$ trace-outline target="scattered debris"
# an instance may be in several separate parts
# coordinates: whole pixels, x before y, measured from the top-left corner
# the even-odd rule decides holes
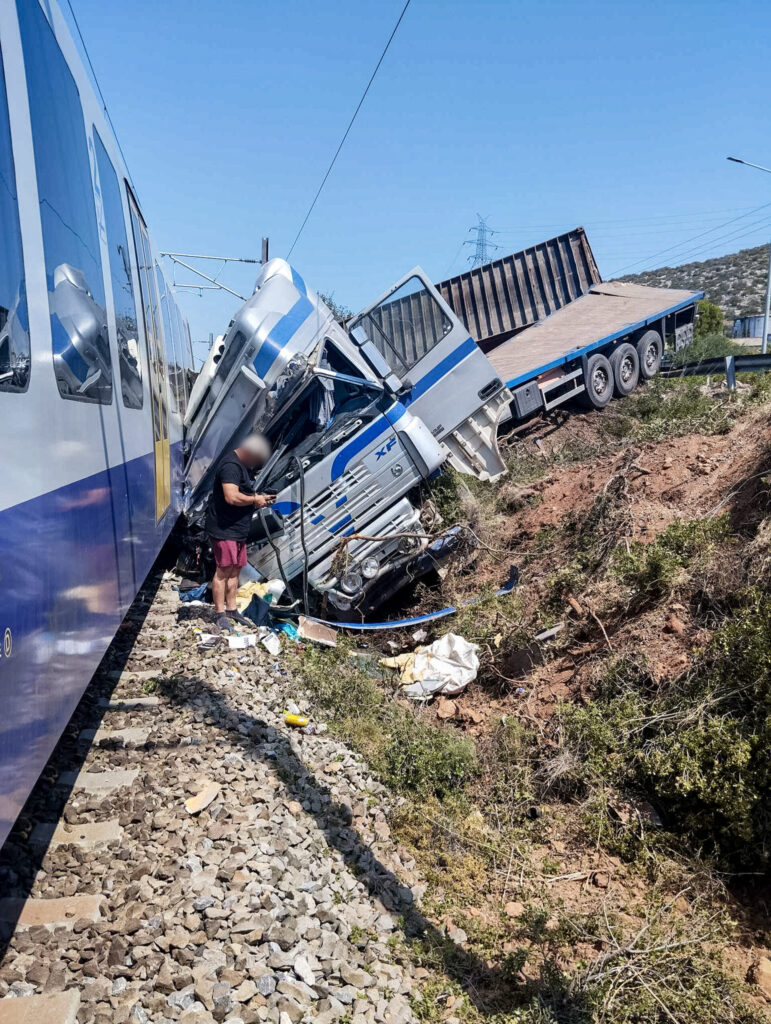
[[[227,639],[229,649],[245,649],[251,647],[256,646],[259,638],[257,634],[228,635]]]
[[[297,632],[300,638],[313,641],[328,647],[335,647],[336,643],[337,631],[332,628],[303,615],[300,615],[298,623]]]
[[[281,644],[279,638],[276,633],[270,632],[261,638],[261,642],[268,652],[273,656],[278,656],[281,652]]]
[[[381,660],[380,664],[386,667],[400,669],[401,681],[405,694],[416,700],[427,700],[439,693],[454,695],[462,692],[477,675],[479,664],[477,654],[478,646],[453,633],[448,633],[427,647],[419,647],[413,652]]]
[[[202,787],[198,793],[185,801],[185,808],[189,814],[196,815],[206,809],[216,798],[219,794],[221,790],[220,784],[212,780],[204,780]]]
[[[197,646],[199,651],[208,651],[213,649],[219,645],[223,638],[221,634],[216,634],[204,633],[196,629],[195,632],[199,641]]]

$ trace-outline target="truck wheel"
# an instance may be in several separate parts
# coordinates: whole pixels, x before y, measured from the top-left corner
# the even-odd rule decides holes
[[[586,378],[584,382],[586,390],[580,396],[586,408],[603,409],[611,400],[613,396],[614,378],[613,371],[607,358],[599,353],[588,358]]]
[[[638,384],[640,369],[640,360],[636,349],[631,344],[625,343],[617,347],[610,356],[609,360],[613,373],[615,388],[616,397],[625,397],[632,393]]]
[[[659,370],[661,363],[663,351],[662,338],[656,330],[647,330],[639,339],[636,344],[636,348],[639,359],[639,374],[641,379],[649,381]]]

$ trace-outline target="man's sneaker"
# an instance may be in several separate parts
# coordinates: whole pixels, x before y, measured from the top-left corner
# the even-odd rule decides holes
[[[245,616],[236,610],[228,610],[226,614],[231,621],[237,623],[238,625],[250,628],[255,628],[255,623],[249,618]]]
[[[223,632],[228,632],[230,633],[235,632],[234,627],[227,615],[223,612],[218,614],[215,619],[215,625]]]

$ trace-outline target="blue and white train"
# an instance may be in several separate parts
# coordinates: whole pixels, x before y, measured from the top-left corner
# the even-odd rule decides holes
[[[0,449],[3,458],[0,482],[0,698],[0,841],[1,845],[180,512],[182,486],[182,429],[193,367],[189,329],[158,263],[126,166],[62,11],[53,0],[2,0],[0,7]]]

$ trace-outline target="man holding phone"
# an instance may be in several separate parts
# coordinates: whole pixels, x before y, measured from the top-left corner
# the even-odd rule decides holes
[[[254,481],[258,470],[266,465],[271,453],[270,444],[262,434],[249,434],[238,447],[223,458],[217,470],[206,516],[206,527],[217,567],[212,582],[216,625],[223,631],[234,631],[233,623],[254,626],[253,622],[237,612],[236,599],[240,569],[247,563],[246,544],[254,509],[269,507],[275,500],[275,494],[258,494],[254,492]]]

